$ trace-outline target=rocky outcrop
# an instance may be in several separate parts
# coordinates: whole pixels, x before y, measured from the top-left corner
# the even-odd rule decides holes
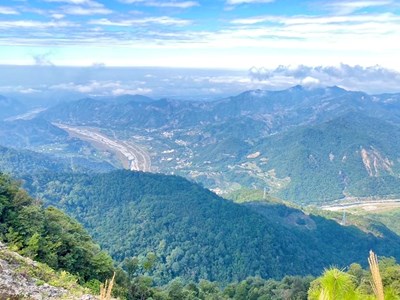
[[[363,148],[361,150],[361,157],[366,170],[368,173],[370,177],[377,177],[383,173],[385,172],[390,174],[393,175],[392,166],[393,166],[393,162],[392,162],[386,157],[385,157],[378,152],[375,148],[371,146],[369,150],[367,150]]]
[[[15,252],[9,250],[5,245],[0,242],[0,300],[7,299],[35,299],[39,300],[46,299],[76,299],[93,300],[98,298],[91,295],[84,295],[80,290],[84,291],[77,284],[77,290],[73,292],[62,287],[55,287],[43,280],[45,277],[49,277],[49,269],[56,277],[56,273],[46,266],[30,259],[22,256]]]

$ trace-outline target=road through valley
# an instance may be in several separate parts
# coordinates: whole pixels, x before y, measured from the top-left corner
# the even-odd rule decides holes
[[[151,159],[147,152],[140,146],[129,141],[123,141],[116,138],[111,138],[100,132],[96,129],[87,127],[81,127],[73,126],[57,123],[55,123],[56,126],[66,131],[71,135],[78,137],[78,138],[93,144],[95,147],[100,145],[105,148],[117,154],[117,156],[122,158],[123,166],[131,170],[150,172],[151,170]]]

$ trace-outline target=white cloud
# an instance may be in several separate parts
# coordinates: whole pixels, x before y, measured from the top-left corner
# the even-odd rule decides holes
[[[320,82],[320,80],[316,78],[309,76],[307,76],[301,80],[301,85],[308,86],[314,86],[319,84]]]
[[[77,27],[78,25],[74,23],[65,21],[55,21],[45,22],[29,20],[20,20],[16,21],[0,21],[0,28],[35,28],[40,29],[51,28],[72,27]]]
[[[382,60],[376,61],[379,57],[383,58],[385,52],[393,56],[395,52],[400,50],[400,44],[392,42],[400,36],[400,16],[390,13],[374,14],[318,17],[310,16],[295,16],[291,17],[277,16],[261,16],[250,18],[231,20],[235,26],[221,33],[220,41],[224,39],[226,45],[228,38],[232,43],[236,40],[241,39],[243,44],[245,39],[249,46],[261,46],[285,49],[307,49],[314,52],[319,51],[316,55],[320,56],[337,51],[334,55],[339,58],[342,54],[342,59],[334,62],[347,61],[344,56],[355,56],[357,51],[374,58],[374,62],[382,64]]]
[[[399,92],[400,80],[400,72],[391,70],[378,66],[363,67],[358,65],[352,66],[345,64],[341,64],[337,66],[320,66],[312,67],[303,65],[293,66],[280,66],[274,69],[258,68],[254,67],[249,70],[249,77],[253,80],[270,86],[273,85],[283,87],[290,86],[284,82],[290,82],[292,86],[293,83],[308,86],[339,86],[351,90],[359,90],[371,93],[394,92]]]
[[[378,23],[397,22],[400,20],[400,16],[389,13],[384,13],[382,14],[354,15],[346,16],[326,16],[322,17],[310,16],[290,16],[292,17],[270,15],[260,16],[247,18],[235,19],[231,21],[232,24],[243,25],[251,25],[263,23],[274,23],[284,25],[299,25],[310,24],[325,25],[329,24],[352,23],[357,23],[376,22]]]
[[[91,7],[71,6],[66,6],[68,7],[63,7],[62,10],[63,14],[74,15],[92,15],[107,14],[111,14],[113,11],[109,9],[102,7]]]
[[[270,3],[276,1],[274,0],[227,0],[226,3],[226,4],[231,5],[250,4],[257,3]]]
[[[29,94],[38,93],[42,91],[36,89],[30,88],[25,88],[18,91],[23,94]]]
[[[193,7],[201,5],[196,1],[158,1],[138,0],[119,0],[122,2],[128,4],[142,4],[146,6],[156,7],[160,7],[162,8],[167,7],[176,8],[180,8],[184,9]]]
[[[363,13],[352,15],[297,15],[293,16],[263,15],[247,18],[234,19],[225,23],[221,20],[205,27],[193,20],[176,17],[172,14],[157,16],[148,16],[148,9],[143,9],[144,15],[129,15],[129,9],[142,9],[141,6],[123,6],[126,11],[122,14],[113,13],[99,3],[89,0],[63,0],[67,5],[62,5],[53,10],[47,11],[46,15],[53,18],[53,22],[33,20],[14,21],[0,20],[0,28],[7,28],[7,35],[0,35],[0,46],[7,47],[18,46],[20,50],[24,47],[63,48],[62,54],[55,56],[54,64],[87,64],[96,61],[103,61],[110,65],[129,65],[240,68],[246,69],[252,65],[266,65],[270,67],[279,63],[296,64],[301,63],[312,65],[348,63],[361,65],[378,64],[400,69],[398,57],[400,50],[400,44],[396,42],[400,34],[400,15],[393,13]],[[130,0],[130,2],[145,5],[153,3],[175,4],[184,3],[197,3],[197,1],[158,1]],[[62,18],[66,13],[85,15],[99,14],[88,19],[75,18],[75,23],[67,22],[68,17]],[[105,50],[111,46],[120,54],[112,56]],[[10,48],[8,56],[15,57],[14,52]],[[24,28],[37,28],[41,30],[21,30]],[[240,0],[231,0],[231,3],[239,4]],[[20,53],[20,59],[14,58],[13,62],[23,60]],[[12,61],[4,56],[1,61]],[[67,30],[74,25],[76,30]],[[194,22],[200,26],[191,27]],[[371,6],[373,1],[368,1]],[[381,0],[386,3],[390,1]]]
[[[10,7],[0,6],[0,16],[1,14],[6,15],[18,15],[19,13],[18,11],[13,8]]]
[[[88,83],[84,84],[77,84],[73,82],[57,84],[57,85],[50,86],[49,89],[54,90],[61,90],[72,91],[82,93],[91,93],[96,92],[103,89],[109,89],[120,88],[120,83],[118,82],[101,82],[93,80]]]
[[[47,2],[60,3],[64,3],[74,5],[85,5],[93,7],[102,7],[103,5],[95,1],[91,0],[44,0]]]
[[[78,84],[73,82],[57,84],[49,87],[49,89],[54,90],[61,90],[80,93],[90,95],[104,96],[109,95],[117,96],[127,94],[148,94],[152,93],[152,88],[142,87],[146,82],[136,81],[131,82],[111,81],[104,81],[92,80],[86,83]]]
[[[394,1],[390,0],[372,0],[346,1],[341,0],[339,1],[331,1],[325,4],[325,8],[326,8],[332,11],[336,14],[350,14],[359,10],[365,9],[366,8],[375,7],[390,6],[394,4]]]
[[[65,17],[65,15],[64,14],[54,13],[50,15],[52,16],[51,17],[55,19],[61,19]]]
[[[135,94],[143,95],[148,94],[152,92],[152,89],[146,88],[138,88],[134,89],[128,88],[118,88],[111,91],[114,96],[127,95],[127,94],[132,95],[137,95]]]
[[[157,24],[162,25],[171,25],[182,26],[189,25],[192,21],[181,19],[173,18],[166,16],[159,17],[152,17],[126,20],[112,21],[106,18],[94,20],[89,21],[89,24],[95,25],[110,26],[114,26],[127,27],[137,25]]]
[[[21,12],[28,13],[36,14],[38,15],[45,16],[49,15],[49,11],[45,9],[35,8],[33,7],[22,6],[18,7]]]

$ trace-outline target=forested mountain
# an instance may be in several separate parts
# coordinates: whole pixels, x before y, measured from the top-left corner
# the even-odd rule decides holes
[[[39,203],[33,199],[13,181],[8,177],[0,173],[0,240],[6,242],[12,249],[44,263],[57,270],[59,269],[67,271],[78,276],[82,283],[95,279],[103,281],[112,275],[113,267],[111,256],[101,251],[99,246],[95,244],[89,235],[80,224],[54,207],[45,208]]]
[[[113,295],[121,299],[144,299],[152,297],[161,300],[204,300],[214,297],[225,299],[243,297],[248,294],[259,297],[270,295],[277,297],[281,295],[293,295],[300,299],[305,299],[312,277],[303,278],[286,276],[281,282],[271,279],[249,278],[240,283],[232,283],[222,291],[220,283],[203,280],[196,284],[192,283],[184,284],[181,280],[177,279],[162,287],[154,287],[152,279],[134,272],[143,266],[147,270],[151,269],[154,262],[150,252],[144,260],[135,263],[135,259],[124,261],[123,265],[127,273],[112,266],[111,258],[94,243],[80,224],[53,207],[44,208],[25,193],[16,182],[4,175],[0,174],[0,297],[11,299],[17,299],[30,297],[48,299],[93,299],[92,295],[82,295],[89,293],[98,293],[100,282],[112,275],[112,271],[116,271],[116,281],[113,286]],[[33,262],[29,257],[42,263]],[[18,255],[16,251],[25,256]]]
[[[319,125],[297,128],[287,132],[269,137],[260,141],[255,150],[263,154],[252,162],[256,164],[263,164],[265,169],[275,169],[277,178],[291,178],[283,189],[276,189],[276,195],[285,199],[296,199],[304,203],[325,201],[333,198],[339,199],[346,196],[365,197],[377,195],[388,198],[400,196],[400,167],[399,163],[400,143],[400,127],[378,119],[355,113],[349,113],[345,115]],[[261,161],[264,156],[268,161]]]
[[[0,151],[2,155],[0,158],[0,170],[17,174],[36,172],[45,170],[52,171],[86,171],[90,170],[99,171],[109,171],[115,168],[110,163],[103,160],[100,156],[109,154],[94,149],[90,144],[73,137],[70,137],[67,132],[54,125],[48,121],[41,118],[35,118],[26,120],[21,119],[0,122]]]
[[[8,98],[1,95],[0,96],[0,121],[6,118],[14,115],[23,112],[25,108],[23,104],[18,101],[17,100]]]
[[[122,294],[132,299],[205,299],[216,296],[220,299],[273,298],[279,299],[288,294],[304,300],[312,278],[283,277],[289,275],[316,275],[331,264],[343,268],[354,262],[364,265],[370,248],[382,255],[400,258],[400,237],[378,221],[348,222],[346,227],[318,215],[313,215],[277,202],[256,201],[237,204],[220,197],[199,185],[178,176],[167,176],[155,172],[186,176],[220,192],[234,191],[244,187],[267,191],[269,195],[304,204],[318,204],[335,199],[370,196],[391,198],[399,196],[400,108],[398,95],[371,96],[360,92],[350,92],[339,88],[309,89],[297,86],[287,90],[274,92],[256,90],[218,101],[206,102],[189,102],[166,99],[156,100],[139,96],[125,96],[113,99],[84,99],[57,105],[28,120],[8,119],[0,123],[0,170],[18,176],[32,195],[44,203],[44,208],[27,196],[21,196],[18,187],[3,175],[4,191],[13,186],[16,196],[1,198],[0,214],[7,215],[2,221],[2,239],[23,253],[32,256],[54,267],[74,272],[84,282],[107,277],[94,275],[86,268],[110,270],[88,254],[86,250],[110,263],[110,258],[95,247],[82,227],[56,209],[60,209],[78,220],[128,274],[118,273]],[[64,259],[65,251],[55,253],[49,244],[68,243],[73,255]],[[61,227],[72,235],[55,240],[50,235]],[[122,166],[137,170],[150,170],[156,173],[121,171],[101,173]],[[90,262],[79,265],[81,254]],[[165,288],[153,288],[153,283],[159,286],[165,284]],[[85,243],[84,247],[75,238]]]
[[[383,226],[374,229],[369,233],[363,232],[354,227],[343,227],[336,223],[317,216],[308,216],[300,211],[282,206],[265,206],[257,208],[236,204],[221,198],[203,188],[180,177],[137,172],[117,171],[111,173],[95,175],[63,174],[44,174],[25,178],[25,185],[33,194],[48,204],[54,205],[66,211],[83,223],[96,240],[111,253],[114,258],[120,261],[135,256],[144,259],[149,255],[154,256],[154,269],[147,271],[159,282],[166,282],[178,276],[188,280],[206,279],[227,282],[244,279],[248,276],[258,275],[267,278],[273,277],[278,278],[288,274],[316,274],[329,264],[344,266],[354,261],[363,262],[366,254],[371,248],[385,255],[400,257],[398,246],[400,238]],[[375,236],[372,232],[379,232],[379,236]]]
[[[11,148],[0,146],[0,170],[4,173],[12,174],[15,176],[20,176],[23,174],[29,174],[33,172],[55,172],[72,171],[67,165],[60,160],[45,154],[43,154],[27,150],[18,150]]]
[[[40,153],[28,150],[10,148],[6,147],[0,146],[0,170],[5,173],[18,177],[28,174],[47,172],[101,172],[110,171],[114,169],[111,165],[105,162],[88,160],[82,157],[76,157],[66,158],[44,153]]]

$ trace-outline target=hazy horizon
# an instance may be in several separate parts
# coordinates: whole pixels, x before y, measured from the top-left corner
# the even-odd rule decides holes
[[[342,64],[336,67],[280,66],[274,69],[258,68],[254,67],[246,70],[201,69],[185,68],[129,67],[108,67],[101,65],[96,65],[89,67],[34,66],[20,66],[0,65],[0,72],[8,75],[0,77],[0,95],[23,100],[37,100],[55,102],[78,99],[84,97],[113,97],[128,94],[133,95],[137,94],[155,98],[171,98],[181,100],[197,100],[208,101],[235,95],[245,91],[258,89],[267,90],[282,90],[297,85],[305,86],[309,88],[320,87],[338,86],[347,90],[362,91],[369,94],[392,93],[399,93],[400,73],[377,66],[368,67],[352,66]]]

